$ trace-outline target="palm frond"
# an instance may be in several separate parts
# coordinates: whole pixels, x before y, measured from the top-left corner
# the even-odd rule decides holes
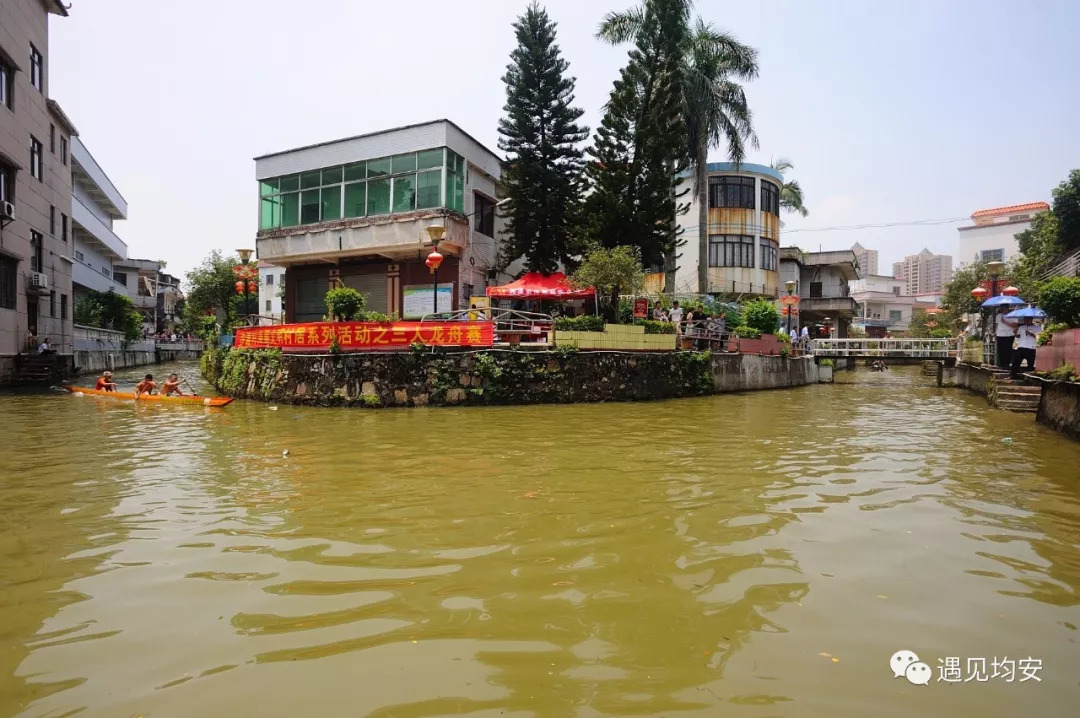
[[[808,215],[808,211],[804,205],[803,194],[798,181],[794,180],[783,184],[780,195],[780,207],[797,213],[804,217]]]
[[[757,50],[738,41],[733,34],[716,28],[699,17],[689,39],[688,53],[697,57],[699,62],[704,62],[708,58],[712,59],[706,64],[716,64],[724,67],[728,74],[742,80],[751,80],[757,78],[759,70]]]
[[[596,33],[596,38],[613,45],[617,45],[633,40],[644,24],[644,6],[638,6],[625,11],[608,13],[601,22]]]
[[[782,174],[794,168],[793,162],[787,158],[781,157],[771,162],[770,167]]]

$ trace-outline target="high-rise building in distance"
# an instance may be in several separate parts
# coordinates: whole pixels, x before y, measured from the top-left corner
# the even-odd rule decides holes
[[[903,260],[893,264],[893,276],[906,281],[907,295],[920,295],[941,293],[945,285],[951,280],[953,272],[952,263],[952,257],[948,255],[935,255],[925,248],[921,253],[908,256]]]
[[[855,254],[858,264],[860,277],[865,277],[878,274],[878,250],[864,248],[860,243],[856,242],[851,249]]]

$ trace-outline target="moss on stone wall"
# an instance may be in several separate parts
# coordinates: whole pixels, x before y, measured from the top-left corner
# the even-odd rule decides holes
[[[323,356],[283,355],[277,350],[210,350],[205,353],[202,362],[203,376],[226,395],[285,403],[331,406],[399,406],[521,404],[645,400],[710,394],[713,390],[709,352],[632,353],[559,351],[547,352],[501,351],[458,353],[421,351]]]

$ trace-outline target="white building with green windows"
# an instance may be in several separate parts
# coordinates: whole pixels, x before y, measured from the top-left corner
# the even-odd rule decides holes
[[[447,229],[439,250],[445,259],[439,271],[439,312],[468,306],[469,297],[483,295],[486,284],[496,282],[495,268],[501,224],[494,207],[501,166],[499,157],[447,119],[317,144],[255,158],[259,195],[257,253],[260,260],[285,269],[284,315],[287,321],[318,321],[325,313],[324,297],[333,282],[352,287],[367,295],[369,308],[410,318],[432,311],[433,279],[423,261],[431,249],[426,227],[435,223]]]

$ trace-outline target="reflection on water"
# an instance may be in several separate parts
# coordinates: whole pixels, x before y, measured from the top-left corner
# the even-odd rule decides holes
[[[837,385],[647,404],[379,411],[303,409],[238,401],[226,409],[129,404],[57,394],[0,395],[0,529],[0,715],[132,715],[603,716],[967,716],[1066,715],[1080,698],[1076,667],[1080,658],[1080,446],[1035,425],[1031,416],[992,412],[981,398],[931,385],[912,367],[883,374],[839,372]],[[935,667],[944,656],[1042,658],[1041,682],[914,686],[892,677],[887,659],[904,647]]]

